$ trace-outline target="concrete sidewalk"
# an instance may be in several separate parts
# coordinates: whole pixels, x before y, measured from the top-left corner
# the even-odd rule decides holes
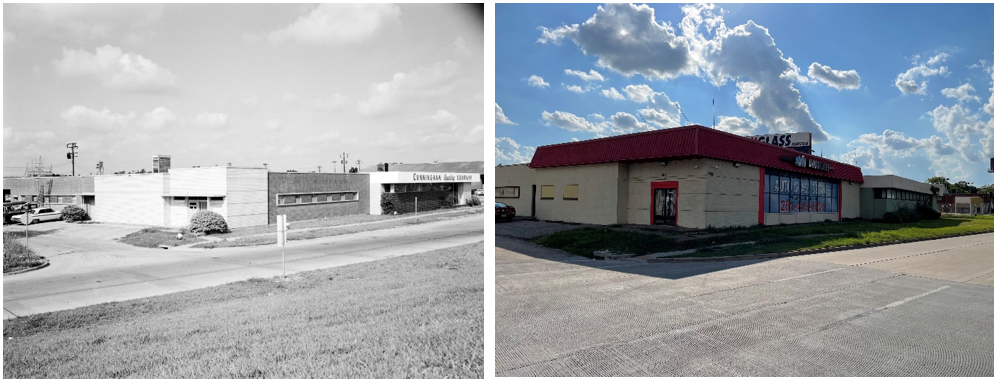
[[[109,302],[134,299],[219,285],[252,278],[280,276],[282,272],[281,248],[270,245],[262,247],[216,249],[175,249],[165,250],[117,247],[114,251],[82,252],[52,257],[49,269],[4,277],[4,319]],[[285,249],[284,262],[288,274],[419,253],[483,241],[483,215],[474,216],[424,224],[302,241],[290,241]]]

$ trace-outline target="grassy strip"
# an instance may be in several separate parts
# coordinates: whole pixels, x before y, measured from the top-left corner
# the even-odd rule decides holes
[[[282,282],[275,279],[254,279],[211,288],[125,302],[117,302],[15,319],[4,322],[4,378],[484,378],[483,242],[433,252],[297,274]]]
[[[585,256],[592,256],[592,251],[603,250],[640,255],[694,249],[699,251],[678,257],[708,257],[776,253],[842,246],[851,246],[942,237],[964,234],[994,231],[993,216],[961,217],[946,216],[938,220],[928,220],[912,223],[900,223],[896,224],[870,221],[827,222],[799,225],[760,226],[744,228],[711,229],[697,233],[711,233],[710,238],[696,238],[696,234],[662,232],[646,234],[628,230],[608,228],[585,228],[560,232],[536,238],[532,241],[538,244]],[[741,245],[719,250],[706,249],[714,245],[754,241],[755,245]]]
[[[466,213],[441,213],[425,215],[412,219],[402,219],[394,218],[383,222],[358,225],[337,225],[311,230],[295,231],[294,225],[288,236],[288,240],[304,240],[342,235],[421,224],[457,218],[481,212],[482,208],[477,209],[468,209]],[[276,237],[275,226],[268,226],[267,236],[252,237],[233,239],[225,239],[221,241],[197,244],[192,248],[216,248],[256,246],[272,244],[276,244]]]
[[[389,221],[407,217],[412,217],[412,214],[400,214],[396,215],[358,215],[340,216],[329,218],[304,221],[298,221],[290,223],[291,229],[305,229],[331,227],[346,225],[384,221]],[[227,239],[232,238],[251,236],[261,234],[274,233],[275,229],[275,225],[264,225],[233,229],[228,233],[213,236]],[[484,209],[480,206],[471,208],[463,206],[457,206],[450,209],[440,209],[420,213],[420,215],[429,215],[445,213],[450,215],[466,213],[482,213]]]
[[[188,233],[183,235],[183,239],[179,240],[176,237],[178,231],[171,231],[154,228],[145,228],[141,230],[127,235],[118,239],[119,242],[125,243],[133,246],[149,248],[155,248],[161,245],[171,246],[173,247],[183,245],[191,244],[204,241],[204,239],[199,238],[192,234]]]
[[[44,258],[36,254],[18,240],[23,237],[11,232],[3,232],[3,249],[4,253],[3,268],[4,273],[17,271],[39,266],[45,263]]]

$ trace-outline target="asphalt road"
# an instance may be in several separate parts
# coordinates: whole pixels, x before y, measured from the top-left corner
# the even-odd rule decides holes
[[[496,373],[504,376],[994,376],[994,311],[993,283],[994,233],[956,238],[770,260],[669,264],[589,260],[501,235],[496,237]]]
[[[282,252],[276,245],[240,248],[210,249],[144,249],[118,243],[110,239],[139,229],[134,227],[71,225],[60,222],[32,225],[31,247],[51,260],[50,267],[26,273],[4,276],[3,289],[4,319],[107,302],[134,299],[218,285],[258,277],[268,278],[282,274]],[[484,237],[483,214],[417,225],[302,241],[289,241],[286,247],[284,263],[288,274],[419,253],[483,241]]]

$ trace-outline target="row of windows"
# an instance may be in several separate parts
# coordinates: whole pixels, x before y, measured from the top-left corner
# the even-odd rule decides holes
[[[821,213],[838,211],[839,181],[807,175],[769,169],[765,171],[764,213]]]
[[[418,184],[394,184],[394,193],[430,192],[431,191],[452,191],[455,184],[447,183],[420,183]],[[388,188],[389,184],[385,184],[386,188],[386,193],[392,188]]]
[[[579,200],[579,184],[563,185],[562,200]],[[555,185],[542,185],[540,199],[543,200],[553,200],[555,197]]]
[[[928,204],[931,202],[933,196],[929,194],[894,189],[882,188],[874,188],[874,199],[894,199],[912,201]]]
[[[23,201],[38,202],[45,204],[76,204],[76,196],[65,196],[49,195],[41,196],[41,198],[37,195],[20,195],[19,200]]]
[[[357,192],[337,192],[335,193],[296,194],[285,194],[277,196],[278,205],[290,205],[311,204],[336,202],[357,201]]]
[[[505,187],[495,187],[495,198],[520,198],[520,187],[516,186],[509,186]]]

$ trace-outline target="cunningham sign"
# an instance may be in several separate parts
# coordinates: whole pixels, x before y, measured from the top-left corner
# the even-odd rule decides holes
[[[471,182],[475,180],[477,176],[474,174],[450,173],[428,173],[414,172],[412,175],[412,182]]]

